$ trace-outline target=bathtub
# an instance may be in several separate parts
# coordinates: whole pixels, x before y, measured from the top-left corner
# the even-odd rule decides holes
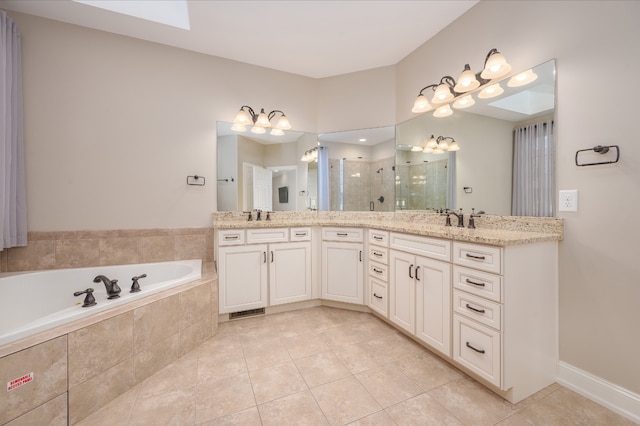
[[[152,294],[201,278],[201,259],[180,261],[116,266],[104,266],[85,268],[9,273],[0,273],[0,347],[4,345],[63,324],[84,318],[100,312],[142,299]],[[93,279],[98,275],[106,275],[110,280],[117,279],[121,289],[120,298],[108,300],[105,287],[102,282],[94,283]],[[88,288],[93,288],[96,305],[89,307],[82,307],[85,294],[75,297],[73,292],[82,291]],[[141,291],[134,293],[129,292],[133,276],[148,275],[139,280]]]

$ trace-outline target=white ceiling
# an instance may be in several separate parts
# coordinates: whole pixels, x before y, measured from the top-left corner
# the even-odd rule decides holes
[[[233,1],[189,0],[188,5],[191,30],[186,30],[133,17],[69,0],[0,0],[0,8],[34,15],[159,43],[309,77],[319,78],[343,74],[395,64],[436,34],[478,2],[478,0],[350,1]]]

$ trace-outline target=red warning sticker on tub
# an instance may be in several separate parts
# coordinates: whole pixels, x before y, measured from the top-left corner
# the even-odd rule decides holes
[[[9,382],[7,382],[7,392],[9,392],[19,387],[32,381],[33,381],[33,372],[24,375]]]

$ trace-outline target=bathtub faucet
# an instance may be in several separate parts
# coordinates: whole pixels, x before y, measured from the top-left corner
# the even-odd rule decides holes
[[[105,286],[108,295],[108,299],[112,299],[119,298],[119,293],[121,292],[121,288],[117,285],[118,280],[111,280],[103,275],[99,275],[94,278],[93,282],[96,283],[102,282]]]

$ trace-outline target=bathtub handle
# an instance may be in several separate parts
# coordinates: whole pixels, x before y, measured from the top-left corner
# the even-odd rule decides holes
[[[147,277],[147,274],[142,274],[142,275],[134,277],[132,277],[132,283],[130,291],[130,293],[133,293],[141,291],[140,285],[138,281],[139,280]]]
[[[92,294],[94,290],[93,288],[87,288],[86,290],[82,291],[74,292],[74,296],[79,296],[83,294],[86,294],[82,307],[88,307],[93,306],[97,304],[93,295]]]

